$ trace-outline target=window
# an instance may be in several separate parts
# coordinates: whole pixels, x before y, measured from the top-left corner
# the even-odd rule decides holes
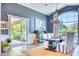
[[[74,44],[75,43],[77,43],[78,35],[78,12],[74,11],[67,11],[69,12],[65,12],[59,15],[58,20],[61,21],[62,19],[63,23],[59,23],[58,26],[58,32],[60,35],[61,33],[63,37],[65,33],[68,32],[75,32]]]

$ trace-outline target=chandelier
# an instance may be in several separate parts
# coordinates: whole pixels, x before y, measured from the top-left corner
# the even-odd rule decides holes
[[[56,9],[54,14],[53,15],[52,19],[50,21],[53,25],[53,32],[54,36],[58,36],[58,23],[61,23],[63,21],[59,21],[58,18],[58,13],[57,6],[57,2],[56,4]]]
[[[52,22],[50,23],[56,24],[54,23],[59,23],[58,18],[58,12],[56,11],[57,12],[53,15],[53,19],[49,20]]]
[[[59,21],[58,18],[58,13],[57,6],[57,2],[56,4],[56,9],[54,14],[53,15],[53,19],[50,20],[50,22],[54,24],[61,23],[62,23],[62,20]]]

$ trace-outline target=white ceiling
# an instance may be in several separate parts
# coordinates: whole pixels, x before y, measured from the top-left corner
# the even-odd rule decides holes
[[[60,9],[66,6],[67,5],[75,5],[77,4],[73,4],[69,3],[71,4],[67,3],[69,4],[60,3],[56,4],[57,3],[19,3],[19,4],[29,8],[39,12],[46,15],[51,15],[56,9]],[[44,6],[47,4],[49,6]],[[56,6],[57,4],[57,8]]]

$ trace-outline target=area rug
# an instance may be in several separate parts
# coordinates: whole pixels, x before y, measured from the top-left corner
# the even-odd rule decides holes
[[[30,56],[69,56],[71,55],[60,52],[55,52],[47,50],[44,48],[33,48],[28,50],[24,53],[27,55]]]

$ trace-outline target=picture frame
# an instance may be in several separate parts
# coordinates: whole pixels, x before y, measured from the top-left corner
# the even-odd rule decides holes
[[[1,29],[8,29],[8,22],[6,21],[1,21]]]

